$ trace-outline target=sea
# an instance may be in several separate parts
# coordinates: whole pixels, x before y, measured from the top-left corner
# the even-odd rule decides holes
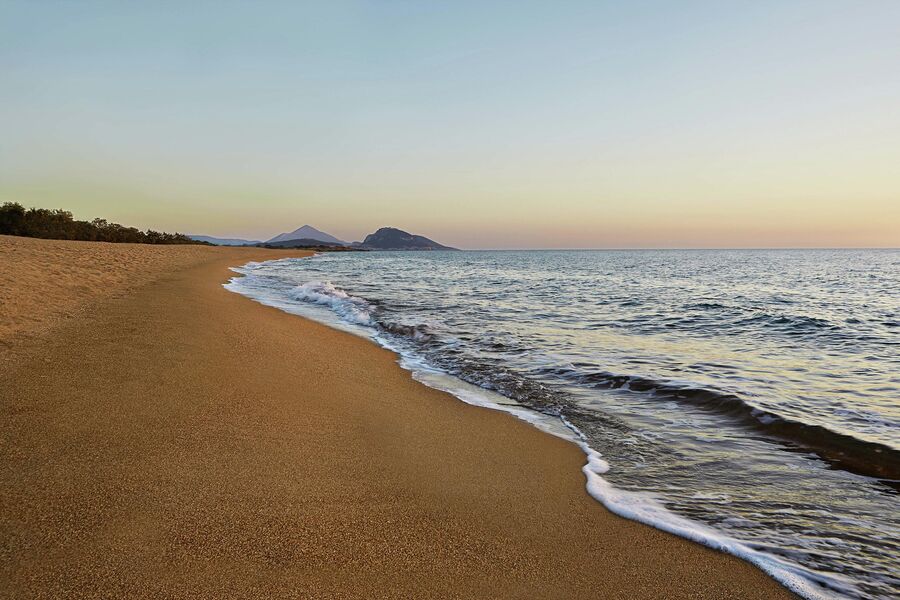
[[[612,511],[748,560],[805,598],[900,598],[900,250],[712,250],[349,252],[246,264],[225,287],[268,305],[366,337],[397,353],[400,364],[425,384],[451,392],[462,400],[513,413],[552,434],[568,438],[584,450],[586,491]]]

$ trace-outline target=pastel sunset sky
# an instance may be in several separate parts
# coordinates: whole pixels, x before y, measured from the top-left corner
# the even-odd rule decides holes
[[[900,246],[900,4],[897,0],[706,2],[104,2],[0,1],[0,201],[72,210],[77,218],[100,217],[138,227],[229,237],[266,238],[306,223],[351,241],[387,224],[466,248]]]

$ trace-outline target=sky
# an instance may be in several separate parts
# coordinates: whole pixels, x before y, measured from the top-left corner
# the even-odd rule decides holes
[[[394,226],[463,248],[796,247],[900,247],[900,4],[897,0],[545,2],[125,2],[0,0],[0,201],[71,210],[78,219],[99,217],[137,227],[219,236],[265,239],[308,223],[345,240],[359,240],[380,226]]]

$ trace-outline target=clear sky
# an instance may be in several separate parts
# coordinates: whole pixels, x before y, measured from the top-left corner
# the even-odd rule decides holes
[[[265,238],[307,223],[345,239],[357,240],[380,226],[395,226],[461,247],[621,247],[900,246],[900,0],[489,2],[121,2],[0,0],[0,201],[72,210],[78,218],[103,217],[129,225],[210,235]]]

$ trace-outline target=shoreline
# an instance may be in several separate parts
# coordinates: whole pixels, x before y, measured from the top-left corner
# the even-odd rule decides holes
[[[614,515],[587,495],[581,470],[585,457],[579,448],[503,413],[473,406],[419,383],[396,363],[396,355],[356,336],[268,307],[221,288],[234,265],[299,255],[289,251],[215,248],[172,261],[172,268],[84,308],[17,344],[0,376],[0,401],[7,417],[0,428],[6,451],[0,463],[3,536],[0,592],[19,597],[133,595],[145,597],[474,597],[793,597],[787,590],[745,561]]]
[[[223,287],[256,302],[358,337],[394,354],[396,363],[416,381],[430,388],[449,394],[458,400],[470,405],[507,414],[535,428],[545,434],[554,436],[573,444],[583,452],[584,460],[581,470],[585,477],[584,485],[586,492],[606,509],[616,515],[741,559],[761,570],[793,593],[812,600],[832,597],[827,588],[793,570],[793,565],[780,561],[775,555],[759,552],[741,541],[670,511],[667,507],[651,496],[618,488],[603,478],[610,466],[579,429],[563,416],[553,417],[519,404],[515,400],[465,381],[427,364],[421,357],[398,348],[368,326],[346,321],[342,312],[327,304],[312,303],[312,311],[303,310],[304,305],[287,304],[256,292],[254,287],[243,287],[240,280],[254,273],[249,264],[230,269],[236,273]],[[256,263],[261,266],[281,259]],[[320,254],[315,253],[306,258],[314,258]],[[321,308],[326,315],[317,312]]]

